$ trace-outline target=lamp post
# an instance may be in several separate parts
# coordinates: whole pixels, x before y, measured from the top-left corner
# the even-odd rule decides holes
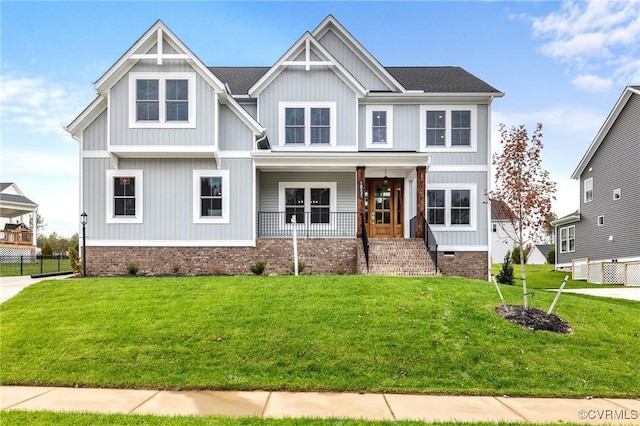
[[[82,233],[83,244],[82,245],[82,258],[83,276],[87,277],[86,276],[86,229],[87,219],[88,215],[84,211],[81,215]]]

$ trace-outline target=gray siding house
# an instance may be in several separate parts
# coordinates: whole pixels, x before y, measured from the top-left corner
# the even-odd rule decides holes
[[[574,267],[574,278],[603,283],[625,283],[631,285],[640,285],[640,86],[628,86],[624,91],[571,177],[580,181],[580,210],[555,221],[557,268]]]
[[[207,67],[159,20],[95,83],[97,98],[66,129],[80,144],[81,209],[88,214],[86,260],[88,274],[122,274],[132,262],[147,274],[246,273],[254,261],[267,260],[267,273],[288,273],[292,258],[291,237],[295,226],[299,239],[299,252],[310,273],[385,273],[423,275],[436,272],[487,279],[490,271],[490,212],[483,193],[490,187],[490,114],[492,100],[504,94],[459,67],[384,67],[331,15],[314,30],[304,34],[270,67]]]

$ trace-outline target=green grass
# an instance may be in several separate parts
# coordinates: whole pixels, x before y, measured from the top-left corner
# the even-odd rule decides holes
[[[640,381],[637,368],[640,363],[639,303],[566,294],[561,299],[555,311],[572,325],[576,333],[565,335],[530,331],[508,323],[493,312],[500,299],[491,283],[450,277],[430,278],[404,278],[357,276],[236,277],[134,278],[100,278],[45,281],[29,287],[0,306],[0,324],[2,328],[0,382],[4,384],[169,389],[185,389],[403,392],[484,395],[637,397]],[[531,305],[547,309],[555,294],[537,291]],[[521,303],[521,290],[514,286],[502,286],[507,302]]]
[[[570,271],[554,271],[554,265],[525,265],[525,271],[528,289],[556,289],[560,287],[565,275],[569,275],[569,279],[565,287],[566,289],[585,288],[618,288],[622,285],[607,285],[588,283],[584,281],[572,279],[572,275]],[[514,266],[514,273],[515,285],[522,287],[522,278],[519,264]],[[495,277],[501,269],[502,264],[492,264],[492,272]]]
[[[425,422],[402,420],[376,421],[349,419],[290,418],[283,419],[248,417],[237,418],[213,416],[209,417],[178,416],[164,417],[145,415],[103,414],[81,413],[59,413],[39,411],[0,411],[0,423],[4,425],[14,425],[31,426],[40,425],[44,426],[65,425],[86,426],[111,425],[126,426],[130,425],[195,426],[208,426],[212,425],[221,426],[236,425],[240,424],[248,426],[292,426],[296,425],[319,426],[424,426]],[[516,423],[500,422],[496,423],[482,422],[474,423],[436,422],[430,424],[434,426],[444,425],[493,426],[522,425],[522,423]],[[574,423],[562,423],[566,426],[579,425]]]
[[[58,259],[39,259],[35,262],[29,262],[25,261],[22,265],[22,274],[21,271],[21,263],[0,263],[0,276],[4,277],[7,276],[13,276],[28,275],[64,271],[71,271],[72,269],[70,265],[69,260],[65,258]]]

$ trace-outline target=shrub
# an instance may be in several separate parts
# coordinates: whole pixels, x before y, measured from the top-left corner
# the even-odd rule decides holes
[[[79,250],[77,245],[71,246],[68,250],[68,259],[71,267],[74,273],[78,274],[82,272],[82,263],[79,256]]]
[[[511,263],[512,257],[512,253],[508,251],[506,254],[500,271],[496,277],[497,282],[503,284],[514,285],[514,271],[512,261]]]
[[[347,272],[346,271],[345,267],[341,264],[337,266],[335,272],[338,275],[343,275]]]
[[[520,253],[521,255],[520,247],[519,245],[515,245],[511,254],[511,259],[513,264],[520,264]],[[525,249],[524,258],[524,262],[526,265],[527,259],[527,253]]]
[[[262,275],[265,269],[266,265],[266,261],[256,261],[249,268],[252,273],[256,275]]]
[[[298,261],[298,273],[302,273],[306,266],[305,262],[301,261]],[[293,261],[291,264],[291,272],[292,274],[295,273],[295,264]]]
[[[174,274],[177,274],[181,268],[181,265],[177,263],[174,263],[172,266],[172,270]]]
[[[42,255],[45,256],[52,256],[53,254],[53,249],[49,241],[46,241],[43,246],[41,252]]]
[[[555,255],[556,251],[555,250],[555,246],[552,246],[549,250],[546,257],[547,263],[550,264],[555,265]]]
[[[139,269],[138,265],[134,264],[130,264],[126,266],[126,267],[128,274],[134,276],[138,274]]]

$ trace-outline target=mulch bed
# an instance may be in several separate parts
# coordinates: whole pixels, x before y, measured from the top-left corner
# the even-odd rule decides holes
[[[526,309],[521,305],[503,305],[495,308],[496,313],[507,320],[511,322],[532,330],[544,330],[558,333],[569,334],[573,331],[569,324],[566,321],[554,314],[549,314],[539,309],[530,307]]]

